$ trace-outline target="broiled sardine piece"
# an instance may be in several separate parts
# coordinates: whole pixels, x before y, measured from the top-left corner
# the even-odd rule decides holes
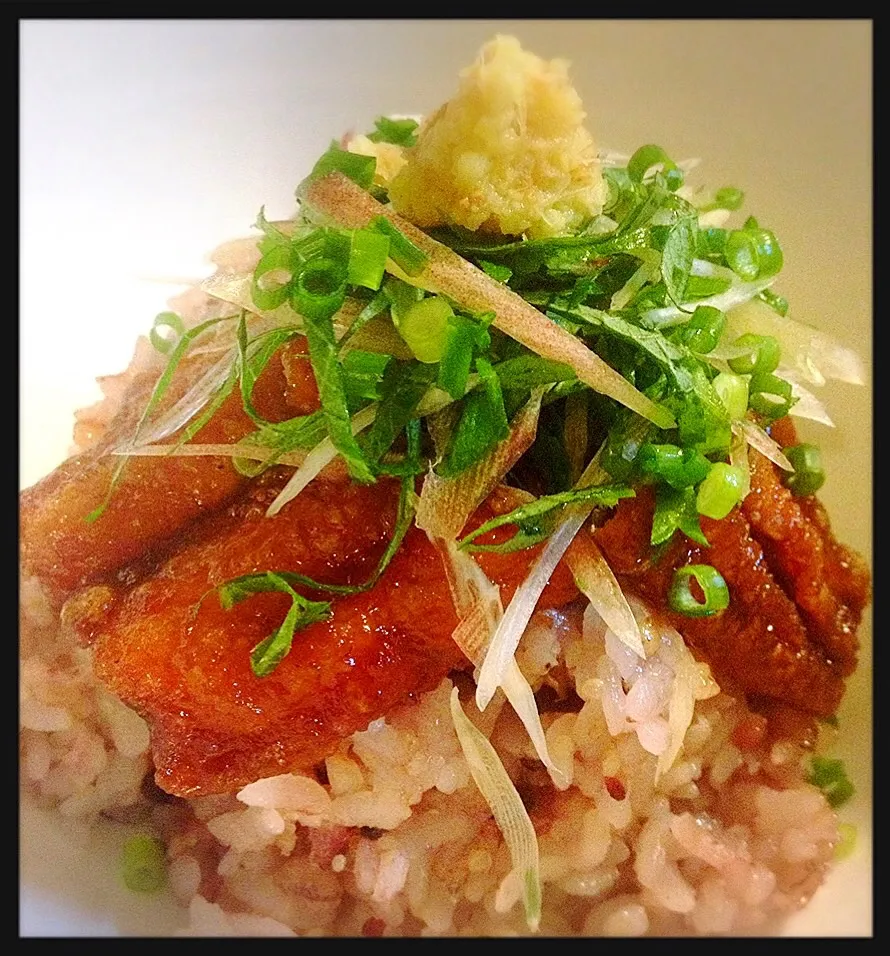
[[[341,740],[397,706],[436,686],[451,668],[469,665],[450,636],[458,623],[442,559],[423,533],[413,526],[386,572],[372,590],[333,599],[333,618],[296,632],[291,650],[268,676],[256,677],[250,667],[250,650],[281,625],[291,599],[279,593],[256,594],[225,611],[211,589],[234,577],[269,570],[298,572],[326,583],[356,583],[368,580],[389,538],[396,513],[397,483],[387,479],[367,486],[342,481],[314,482],[271,519],[264,513],[286,476],[255,481],[246,497],[191,528],[189,541],[132,589],[91,588],[80,599],[78,630],[93,644],[95,673],[109,688],[150,722],[157,784],[169,792],[183,796],[231,791],[259,777],[311,767],[335,750]],[[503,589],[506,601],[541,548],[510,555],[485,555],[484,568]],[[558,568],[539,606],[559,606],[578,594],[567,568]],[[484,505],[474,520],[485,521],[493,512]]]
[[[741,507],[719,522],[701,517],[701,527],[711,547],[702,546],[679,534],[656,561],[649,540],[654,500],[648,489],[640,489],[636,498],[622,500],[613,516],[596,534],[596,540],[623,586],[663,610],[699,658],[707,661],[722,689],[728,693],[768,697],[822,717],[835,714],[844,690],[844,679],[854,668],[857,648],[855,632],[870,596],[869,574],[859,560],[851,565],[849,553],[835,542],[826,521],[814,518],[811,499],[795,499],[782,484],[774,465],[753,451],[752,492]],[[720,572],[730,589],[730,607],[713,617],[692,618],[669,610],[666,598],[675,568],[698,563],[712,565]]]
[[[89,523],[86,518],[105,501],[120,457],[109,452],[131,440],[157,380],[157,372],[139,374],[127,390],[118,413],[98,444],[71,458],[20,496],[20,552],[22,569],[65,593],[114,571],[175,535],[184,525],[230,500],[244,485],[244,479],[233,467],[231,458],[212,456],[131,457],[101,517]],[[281,356],[301,345],[287,346],[269,363],[257,382],[253,398],[259,413],[274,421],[304,413],[307,400],[317,400],[310,364],[305,360],[291,360],[285,370]],[[255,428],[236,389],[192,440],[199,443],[226,444],[237,442]],[[194,378],[196,361],[185,360],[166,397],[168,404],[178,398]]]

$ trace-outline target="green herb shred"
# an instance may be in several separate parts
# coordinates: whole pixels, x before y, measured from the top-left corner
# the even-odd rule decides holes
[[[224,608],[270,589],[291,599],[285,620],[250,653],[255,674],[268,675],[290,651],[295,631],[331,616],[331,601],[309,600],[301,591],[338,597],[365,589],[379,579],[412,524],[419,476],[431,472],[440,480],[454,480],[484,461],[511,433],[515,416],[537,389],[541,395],[540,422],[532,444],[503,480],[530,493],[533,501],[464,535],[459,546],[471,551],[520,549],[545,542],[573,501],[609,509],[644,485],[655,491],[650,545],[660,549],[678,534],[707,548],[700,519],[721,520],[741,503],[747,479],[730,455],[742,420],[767,429],[798,400],[791,382],[783,377],[781,343],[767,335],[744,335],[728,341],[726,311],[755,296],[783,316],[789,303],[770,287],[784,262],[776,236],[751,215],[735,226],[701,225],[699,216],[711,210],[739,211],[745,194],[733,185],[702,196],[685,188],[685,171],[660,145],[644,144],[623,164],[604,165],[607,198],[601,213],[572,234],[547,238],[493,237],[443,226],[429,234],[537,309],[542,320],[569,332],[650,400],[669,410],[676,427],[659,428],[581,382],[570,364],[537,354],[497,329],[494,312],[473,313],[426,282],[430,257],[385,215],[372,216],[362,228],[348,229],[317,219],[303,201],[307,184],[336,171],[385,202],[375,160],[332,142],[296,193],[302,209],[293,222],[270,223],[262,208],[257,218],[259,262],[246,279],[251,301],[234,314],[187,330],[178,315],[164,312],[156,318],[149,337],[168,360],[131,441],[135,446],[160,411],[175,373],[197,344],[227,342],[214,378],[177,431],[174,444],[188,443],[234,391],[255,429],[240,442],[251,447],[252,456],[231,456],[240,474],[253,477],[289,454],[330,442],[355,481],[368,483],[393,474],[401,483],[398,518],[390,544],[370,580],[354,587],[328,585],[279,568],[242,576],[217,589]],[[279,350],[296,336],[304,336],[320,399],[319,411],[276,422],[264,419],[252,400],[257,381]],[[672,601],[685,614],[717,614],[729,597],[703,564],[678,576]],[[795,494],[811,494],[825,479],[814,445],[788,449],[796,470],[785,480]],[[414,119],[378,117],[367,140],[411,149],[419,127]],[[575,490],[572,485],[595,455],[611,483]],[[128,456],[120,456],[105,502],[88,517],[97,521],[120,482]],[[503,525],[513,526],[513,536],[493,544],[479,539]],[[352,419],[366,409],[364,431]]]

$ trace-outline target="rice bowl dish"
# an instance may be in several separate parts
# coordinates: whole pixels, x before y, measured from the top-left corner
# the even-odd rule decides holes
[[[832,751],[838,707],[857,660],[856,628],[870,601],[869,568],[834,537],[819,499],[820,471],[789,418],[829,419],[817,380],[865,381],[855,354],[827,337],[797,329],[773,284],[782,262],[774,234],[738,213],[741,191],[695,188],[696,168],[651,145],[623,155],[596,145],[562,62],[541,60],[499,35],[462,74],[457,94],[429,118],[383,115],[368,135],[340,134],[297,189],[298,213],[216,249],[212,276],[172,300],[123,373],[102,380],[103,400],[76,416],[77,456],[22,495],[20,768],[24,790],[65,818],[107,818],[137,828],[128,877],[136,891],[164,884],[181,907],[180,936],[392,935],[701,936],[772,934],[811,898],[854,838],[837,814],[855,787]],[[535,133],[510,139],[510,95]]]

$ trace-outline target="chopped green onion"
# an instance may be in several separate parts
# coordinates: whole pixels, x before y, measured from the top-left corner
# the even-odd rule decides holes
[[[357,229],[352,233],[347,273],[348,284],[365,287],[374,291],[379,289],[384,275],[386,262],[389,254],[390,242],[388,238],[380,233],[369,229]]]
[[[384,281],[382,289],[389,301],[393,323],[397,326],[408,310],[425,296],[424,290],[409,284],[393,276],[388,276]]]
[[[723,209],[733,211],[740,209],[744,201],[744,192],[734,187],[724,187],[716,191],[714,203],[715,208]]]
[[[783,480],[785,485],[797,496],[814,494],[824,484],[826,476],[822,463],[820,448],[814,444],[802,443],[784,449],[784,453],[794,467],[794,471],[784,476]]]
[[[252,299],[257,308],[263,311],[272,311],[284,303],[290,295],[296,257],[291,244],[279,244],[271,247],[263,256],[253,272],[251,288]]]
[[[627,172],[631,180],[636,183],[641,183],[646,172],[653,166],[657,164],[662,164],[668,188],[674,191],[682,184],[683,178],[682,172],[668,156],[662,148],[652,143],[638,148],[630,158],[627,165]]]
[[[770,420],[775,420],[786,415],[795,402],[790,383],[770,373],[756,373],[751,376],[749,384],[749,407]]]
[[[709,472],[712,464],[697,449],[669,444],[658,444],[646,443],[640,446],[637,458],[638,465],[644,473],[667,482],[672,488],[681,489],[698,484]]]
[[[453,310],[448,300],[440,296],[430,296],[410,305],[394,322],[398,331],[418,361],[427,364],[439,363],[445,349],[447,337],[449,320],[454,316]]]
[[[675,571],[668,596],[668,602],[671,609],[688,617],[701,617],[715,615],[729,606],[729,590],[723,577],[713,566],[705,564],[693,564],[679,568]],[[691,579],[695,580],[703,595],[703,600],[699,600],[691,591]]]
[[[162,841],[154,836],[138,835],[127,840],[122,849],[122,874],[125,885],[132,891],[150,893],[158,891],[163,888],[167,880],[166,850]]]
[[[347,276],[347,270],[342,262],[324,257],[318,257],[304,264],[296,276],[291,288],[291,302],[295,311],[306,318],[322,318],[332,316],[340,307],[345,299]]]
[[[778,366],[781,356],[780,344],[777,339],[769,335],[758,335],[751,333],[745,333],[734,340],[733,345],[746,350],[745,354],[728,359],[728,363],[733,372],[740,374],[763,373],[773,372]]]
[[[380,215],[374,218],[370,224],[370,228],[386,236],[390,241],[390,257],[407,275],[416,276],[426,267],[429,257],[384,216]]]
[[[165,311],[155,317],[149,336],[152,346],[159,352],[166,355],[175,347],[178,341],[185,331],[185,327],[179,315],[170,311]],[[174,333],[172,338],[162,334],[161,329],[170,329]]]
[[[309,176],[308,180],[318,179],[332,172],[340,172],[364,189],[368,189],[372,186],[376,169],[376,157],[363,155],[342,149],[336,142],[332,142],[329,148],[318,160]]]
[[[744,487],[744,476],[740,468],[723,462],[716,462],[711,467],[709,472],[699,486],[696,502],[697,509],[699,513],[715,520],[722,520],[740,502]]]
[[[757,228],[756,223],[752,226],[746,224],[745,228],[731,231],[727,237],[724,253],[727,265],[741,278],[748,281],[770,277],[778,273],[783,266],[783,255],[774,235],[770,231]]]
[[[693,352],[701,354],[706,354],[715,348],[726,326],[726,316],[721,310],[714,307],[701,305],[697,307],[688,321],[677,328],[676,337]]]
[[[842,759],[812,756],[811,770],[807,777],[808,782],[816,786],[822,791],[831,807],[836,809],[849,801],[855,793],[855,788],[847,775],[844,763]]]
[[[856,826],[848,822],[841,822],[838,826],[838,841],[834,851],[834,858],[838,860],[844,859],[852,855],[856,845],[857,831]]]
[[[721,372],[714,379],[712,384],[732,420],[739,420],[744,418],[748,405],[748,378],[733,373]]]

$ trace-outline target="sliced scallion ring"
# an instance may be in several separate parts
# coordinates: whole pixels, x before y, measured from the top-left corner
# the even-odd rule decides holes
[[[713,566],[705,564],[693,564],[678,568],[675,572],[668,596],[668,602],[671,609],[688,617],[702,617],[715,615],[729,606],[729,590],[724,578]],[[691,584],[694,579],[703,596],[702,601],[692,593]]]

